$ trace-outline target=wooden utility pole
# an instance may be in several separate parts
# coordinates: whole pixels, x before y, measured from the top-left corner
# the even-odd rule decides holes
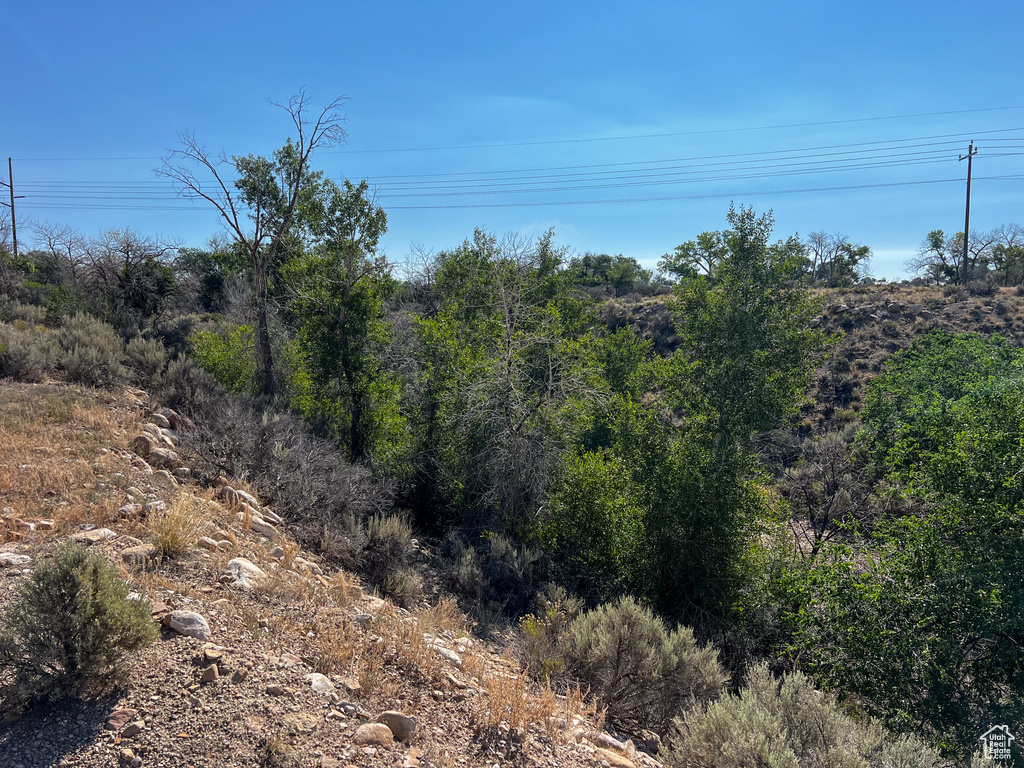
[[[971,141],[967,155],[959,155],[959,161],[967,159],[968,163],[967,179],[965,220],[963,254],[963,274],[962,283],[966,287],[968,280],[968,266],[970,222],[970,207],[971,191],[972,163],[973,157],[978,153]]]
[[[13,184],[12,159],[9,156],[8,160],[9,172],[9,183],[5,185],[9,186],[10,198],[9,206],[11,210],[12,233],[13,241],[13,254],[16,259],[18,254],[16,227],[15,210],[14,199],[24,197],[24,195],[15,196]],[[0,201],[1,205],[8,205],[6,202]],[[4,185],[1,180],[0,185]]]

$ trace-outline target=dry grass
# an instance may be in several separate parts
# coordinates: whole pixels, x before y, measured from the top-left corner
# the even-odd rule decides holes
[[[210,526],[212,519],[207,500],[187,492],[180,492],[169,501],[165,510],[154,513],[148,519],[148,527],[161,556],[173,558],[189,552],[193,549],[198,539],[206,534]]]
[[[4,507],[11,507],[15,517],[27,520],[54,519],[57,533],[63,533],[82,522],[106,524],[122,502],[113,489],[101,481],[101,476],[114,471],[117,465],[112,455],[102,453],[102,449],[123,446],[127,436],[111,406],[117,399],[110,393],[44,385],[2,384],[3,396],[0,400],[0,495]],[[0,541],[18,536],[17,530],[4,526],[0,533]]]

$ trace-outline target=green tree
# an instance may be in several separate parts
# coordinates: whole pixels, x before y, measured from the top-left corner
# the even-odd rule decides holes
[[[224,153],[212,154],[201,145],[193,134],[179,134],[181,149],[171,152],[156,172],[171,179],[182,197],[205,200],[215,208],[228,231],[250,263],[256,304],[256,347],[260,370],[262,396],[274,398],[278,391],[269,323],[268,274],[294,245],[302,209],[316,194],[319,177],[310,167],[311,155],[316,149],[343,143],[346,137],[340,108],[345,99],[337,98],[313,117],[309,111],[309,101],[303,90],[283,104],[276,104],[289,114],[296,132],[295,140],[290,139],[270,158],[253,155],[227,157]],[[233,182],[228,181],[227,169],[238,176]]]
[[[807,603],[819,606],[800,615],[799,656],[831,687],[860,696],[874,712],[902,731],[918,730],[937,735],[948,753],[964,756],[975,750],[978,723],[1019,719],[1024,688],[1024,502],[1024,355],[1001,340],[934,334],[893,359],[885,372],[870,384],[867,400],[865,437],[879,473],[918,505],[919,512],[878,522],[868,540],[828,549],[826,561],[811,571]]]
[[[298,345],[310,378],[309,391],[336,435],[342,439],[352,461],[363,460],[373,447],[374,423],[390,405],[382,400],[389,392],[376,348],[385,340],[384,303],[394,286],[385,256],[376,252],[379,240],[388,227],[385,211],[371,199],[365,180],[357,186],[346,180],[341,187],[328,180],[321,185],[318,205],[306,211],[313,243],[306,254],[292,263],[284,273],[292,294],[290,305],[299,328]]]

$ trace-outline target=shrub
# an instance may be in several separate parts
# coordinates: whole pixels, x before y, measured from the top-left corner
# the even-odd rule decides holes
[[[100,320],[84,313],[78,313],[67,320],[56,334],[56,340],[60,350],[58,363],[68,381],[95,386],[112,386],[124,380],[125,370],[121,362],[123,355],[123,343],[114,328]]]
[[[54,352],[52,339],[45,333],[36,333],[28,329],[20,330],[13,326],[0,326],[0,377],[10,377],[22,381],[38,382],[44,380],[54,367]]]
[[[373,516],[367,524],[367,538],[363,553],[363,571],[366,577],[386,594],[400,604],[410,604],[417,594],[416,583],[406,567],[406,557],[412,545],[412,529],[407,519],[399,515]]]
[[[4,612],[0,626],[0,669],[13,674],[13,683],[6,693],[6,705],[18,708],[35,701],[55,700],[66,696],[100,693],[122,678],[125,672],[120,662],[126,652],[142,647],[157,637],[147,602],[128,599],[128,586],[117,578],[115,569],[102,557],[89,554],[83,546],[68,541],[58,550],[51,560],[39,560],[31,577],[19,584],[19,599]]]
[[[579,614],[584,604],[580,599],[571,596],[557,584],[549,583],[544,591],[538,593],[536,612],[523,617],[520,622],[520,629],[523,635],[525,660],[527,665],[533,673],[542,679],[551,679],[559,676],[565,668],[565,660],[561,652],[561,645],[567,628]]]
[[[246,392],[252,389],[256,373],[256,363],[253,328],[242,325],[231,328],[224,333],[212,331],[202,331],[194,333],[191,338],[194,356],[199,365],[207,371],[227,390],[233,392]]]
[[[631,597],[626,596],[581,615],[569,627],[565,651],[568,668],[591,687],[591,691],[606,706],[608,719],[624,726],[634,726],[664,732],[672,718],[686,705],[717,697],[728,678],[719,664],[716,651],[709,646],[698,647],[691,629],[684,627],[669,631],[662,620]]]
[[[692,709],[676,720],[659,756],[668,766],[702,767],[760,765],[793,768],[842,768],[855,765],[876,767],[927,768],[941,764],[938,755],[926,743],[912,736],[890,737],[876,720],[858,721],[840,711],[832,698],[816,690],[807,677],[798,672],[776,679],[762,663],[750,670],[744,689],[737,695],[730,694],[702,709]]]
[[[126,345],[125,354],[128,365],[136,372],[139,382],[148,387],[163,371],[167,364],[167,351],[161,342],[153,339],[148,340],[141,337],[136,337]]]

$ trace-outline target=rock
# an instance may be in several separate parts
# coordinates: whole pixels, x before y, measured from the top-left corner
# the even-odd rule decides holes
[[[308,713],[292,713],[284,716],[283,723],[287,732],[291,734],[308,734],[315,730],[319,724],[316,716]]]
[[[423,750],[417,747],[412,747],[405,756],[402,764],[402,768],[420,768],[421,764],[421,760],[424,754]]]
[[[108,528],[100,528],[92,530],[79,532],[71,536],[72,540],[89,546],[109,541],[117,537],[116,533]]]
[[[279,560],[283,560],[284,555],[284,551],[282,547],[276,546],[269,553],[272,558]]]
[[[257,499],[251,494],[243,490],[235,489],[235,492],[240,501],[248,504],[256,510],[260,510],[260,505]]]
[[[159,414],[167,420],[171,429],[177,430],[182,419],[182,417],[175,411],[169,408],[164,408],[159,411]]]
[[[123,518],[131,518],[140,514],[144,508],[142,504],[129,503],[120,508],[119,515]]]
[[[154,479],[159,478],[159,479],[172,487],[176,487],[178,483],[174,476],[166,469],[161,469],[154,473]]]
[[[219,549],[218,542],[206,536],[200,538],[197,542],[198,546],[211,551],[218,551]]]
[[[604,731],[598,731],[589,734],[585,737],[596,746],[623,754],[627,751],[625,743],[619,741]]]
[[[131,466],[147,474],[152,474],[153,471],[150,465],[140,457],[135,457],[130,462]]]
[[[167,505],[165,501],[161,500],[157,500],[148,503],[143,506],[141,512],[142,516],[147,516],[154,513],[166,511]]]
[[[171,427],[170,421],[166,417],[160,413],[155,413],[150,416],[151,422],[162,429],[170,429]]]
[[[363,613],[353,615],[353,621],[361,627],[366,628],[370,626],[375,619],[375,618],[372,614]]]
[[[128,565],[135,567],[146,567],[152,564],[154,565],[160,560],[160,552],[159,548],[152,544],[144,544],[139,546],[131,547],[122,551],[121,555],[124,562]]]
[[[230,682],[233,684],[239,684],[243,682],[247,679],[248,674],[248,670],[243,668],[235,671],[230,678]]]
[[[352,695],[357,696],[363,691],[358,679],[351,677],[344,677],[346,678],[341,678],[340,683],[345,690]]]
[[[217,664],[211,664],[205,668],[201,676],[201,683],[210,683],[215,681],[220,677]]]
[[[266,691],[269,695],[276,696],[287,696],[294,699],[296,693],[294,689],[278,684],[273,684],[266,687]]]
[[[234,585],[245,588],[252,588],[260,580],[266,577],[266,573],[256,565],[244,558],[238,557],[229,561],[226,567],[226,571],[227,575],[234,579]]]
[[[636,768],[635,764],[630,760],[623,756],[617,753],[607,749],[596,747],[594,757],[599,760],[604,760],[613,768]]]
[[[261,518],[255,516],[252,518],[251,529],[271,540],[276,540],[279,536],[279,531],[272,524],[268,523]]]
[[[207,641],[211,638],[210,628],[205,618],[198,613],[180,610],[176,610],[168,613],[163,619],[163,623],[179,634]]]
[[[51,519],[40,519],[37,524],[40,530],[55,530],[55,521]]]
[[[135,709],[120,709],[112,712],[107,718],[104,727],[107,730],[115,731],[119,730],[133,719],[138,713]]]
[[[361,746],[386,746],[394,742],[394,735],[390,729],[384,723],[366,723],[357,728],[352,738],[352,743]]]
[[[32,561],[31,555],[20,554],[5,552],[0,552],[0,567],[13,567],[30,565]]]
[[[313,691],[326,695],[330,695],[334,693],[335,687],[325,675],[318,673],[311,673],[304,676],[310,684]]]
[[[276,526],[280,526],[284,524],[284,520],[269,509],[262,509],[259,514],[262,518]]]
[[[442,646],[435,644],[431,645],[431,646],[435,653],[436,653],[456,666],[461,669],[462,665],[462,658],[455,652]]]
[[[377,722],[386,725],[392,733],[395,739],[401,741],[408,742],[415,732],[417,723],[415,718],[396,711],[387,711],[380,714],[377,719]]]
[[[148,457],[149,463],[154,467],[173,470],[183,465],[183,463],[179,455],[174,451],[167,448],[154,448],[150,453]]]
[[[147,434],[141,434],[134,437],[130,444],[130,449],[143,459],[147,459],[151,453],[157,446],[157,441],[151,436]]]
[[[191,470],[187,467],[179,467],[172,470],[172,475],[178,480],[183,482],[188,480],[191,476]]]
[[[129,723],[119,735],[123,738],[132,738],[145,730],[145,722],[140,720]]]

